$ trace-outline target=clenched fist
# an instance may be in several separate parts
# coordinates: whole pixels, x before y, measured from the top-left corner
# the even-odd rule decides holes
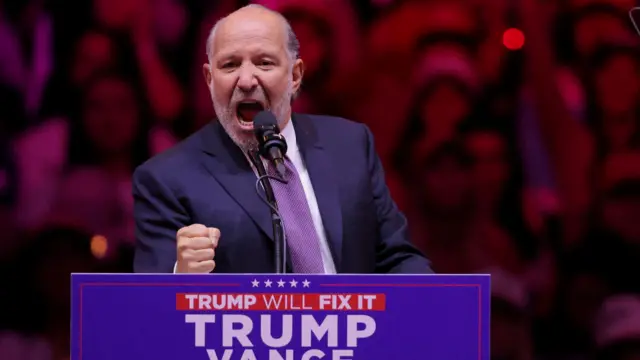
[[[220,231],[216,228],[209,228],[200,224],[194,224],[179,229],[177,233],[177,260],[176,273],[210,273],[215,267],[215,262],[214,260],[215,252],[220,236]]]

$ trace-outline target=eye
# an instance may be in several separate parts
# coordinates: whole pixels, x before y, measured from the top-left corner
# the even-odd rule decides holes
[[[265,67],[272,67],[276,64],[272,61],[268,60],[262,60],[259,62],[259,66],[264,68]]]
[[[231,71],[239,67],[240,63],[242,63],[235,59],[228,59],[219,63],[219,69],[226,71]]]

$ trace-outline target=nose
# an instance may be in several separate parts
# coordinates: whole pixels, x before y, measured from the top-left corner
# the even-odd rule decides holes
[[[244,92],[252,92],[258,85],[258,81],[255,75],[255,72],[252,66],[244,66],[240,69],[239,73],[239,77],[237,83],[237,87]]]

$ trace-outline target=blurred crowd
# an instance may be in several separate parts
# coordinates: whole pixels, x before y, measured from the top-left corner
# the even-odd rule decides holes
[[[409,220],[412,241],[430,258],[437,273],[492,273],[492,350],[494,360],[559,359],[640,360],[640,233],[640,38],[628,14],[636,0],[263,0],[257,2],[284,13],[299,38],[306,69],[302,92],[294,105],[294,111],[340,116],[367,124],[373,131],[392,195]],[[69,357],[69,272],[131,272],[134,235],[130,178],[133,169],[147,158],[165,150],[213,119],[214,113],[202,72],[206,36],[215,21],[249,1],[225,0],[0,0],[0,290],[0,359],[59,360]]]

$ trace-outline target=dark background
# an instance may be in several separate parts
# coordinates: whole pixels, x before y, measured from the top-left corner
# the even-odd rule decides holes
[[[298,36],[307,70],[295,111],[341,116],[368,124],[373,131],[393,197],[409,219],[413,242],[426,253],[438,273],[493,273],[492,353],[495,359],[639,359],[640,319],[640,160],[640,99],[639,37],[630,20],[629,10],[639,4],[632,0],[270,0],[262,3],[285,14]],[[212,119],[214,113],[201,70],[205,57],[205,38],[216,20],[247,2],[226,0],[0,0],[0,290],[0,359],[68,359],[69,327],[69,272],[131,272],[134,236],[130,176],[135,166],[184,138]]]

